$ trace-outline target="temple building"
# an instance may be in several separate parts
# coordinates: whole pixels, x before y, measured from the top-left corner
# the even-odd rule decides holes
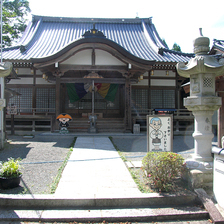
[[[134,124],[140,124],[141,130],[146,129],[146,115],[154,113],[174,113],[174,132],[187,131],[187,127],[192,126],[193,118],[192,114],[184,108],[182,100],[185,95],[182,85],[189,81],[178,75],[175,67],[178,62],[187,62],[195,55],[170,50],[159,36],[151,18],[117,19],[82,18],[49,17],[41,16],[34,16],[28,26],[21,39],[16,46],[3,49],[3,60],[12,62],[15,72],[6,78],[6,88],[11,94],[7,99],[7,114],[6,129],[10,130],[12,123],[10,110],[15,112],[13,116],[13,125],[16,130],[47,130],[56,131],[60,129],[56,117],[63,112],[69,114],[72,118],[68,129],[72,132],[87,132],[89,127],[89,116],[94,115],[97,119],[96,125],[98,132],[132,132]]]

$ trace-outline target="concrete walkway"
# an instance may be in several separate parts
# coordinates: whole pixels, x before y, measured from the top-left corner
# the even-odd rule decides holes
[[[55,193],[55,196],[63,197],[82,198],[116,197],[133,196],[141,195],[127,168],[108,137],[101,137],[91,136],[89,137],[78,137],[76,141],[74,149],[66,166],[63,172],[62,177]]]

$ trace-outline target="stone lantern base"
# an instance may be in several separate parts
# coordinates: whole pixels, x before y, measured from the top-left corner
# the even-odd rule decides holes
[[[190,159],[185,161],[189,170],[188,181],[190,183],[191,187],[195,189],[196,188],[212,187],[213,183],[213,162],[206,163],[204,162],[200,162],[193,160]]]
[[[184,98],[184,104],[187,109],[192,111],[195,118],[194,121],[194,132],[192,136],[194,137],[194,153],[191,158],[186,161],[187,166],[189,170],[189,176],[190,182],[193,188],[198,188],[207,186],[211,186],[213,182],[213,164],[212,151],[211,153],[212,147],[212,140],[214,136],[212,132],[212,116],[216,110],[220,107],[221,103],[221,98],[214,96],[206,96],[202,97],[196,96],[191,97]]]

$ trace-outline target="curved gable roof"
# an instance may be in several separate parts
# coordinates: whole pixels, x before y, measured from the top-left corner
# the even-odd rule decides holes
[[[95,28],[103,33],[108,41],[113,42],[121,48],[140,60],[163,62],[171,62],[188,61],[194,54],[186,54],[173,51],[167,49],[157,32],[155,27],[150,18],[146,19],[100,19],[78,18],[65,18],[53,17],[33,16],[32,22],[28,25],[26,30],[18,45],[14,47],[3,49],[3,56],[4,60],[28,60],[44,58],[57,54],[66,48],[83,39],[83,35],[86,31],[91,30],[95,25]]]
[[[210,53],[215,53],[217,51],[221,52],[219,53],[224,53],[224,40],[220,40],[214,39],[213,41],[213,45],[211,51],[210,49]]]

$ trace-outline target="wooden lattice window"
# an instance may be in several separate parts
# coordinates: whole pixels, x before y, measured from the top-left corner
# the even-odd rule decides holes
[[[148,89],[132,89],[132,105],[133,109],[139,109],[137,110],[144,109],[148,109]]]
[[[17,107],[21,113],[32,113],[32,88],[10,88],[13,90],[18,93],[20,94],[9,99],[9,101],[8,105],[13,105],[17,106]]]
[[[165,90],[158,89],[160,90],[151,90],[151,109],[156,109],[156,108],[160,109],[164,108],[175,108],[175,90],[169,90],[163,89]]]
[[[51,88],[37,88],[36,93],[36,104],[37,112],[54,112],[55,106],[55,89]],[[43,109],[38,109],[41,108]]]

